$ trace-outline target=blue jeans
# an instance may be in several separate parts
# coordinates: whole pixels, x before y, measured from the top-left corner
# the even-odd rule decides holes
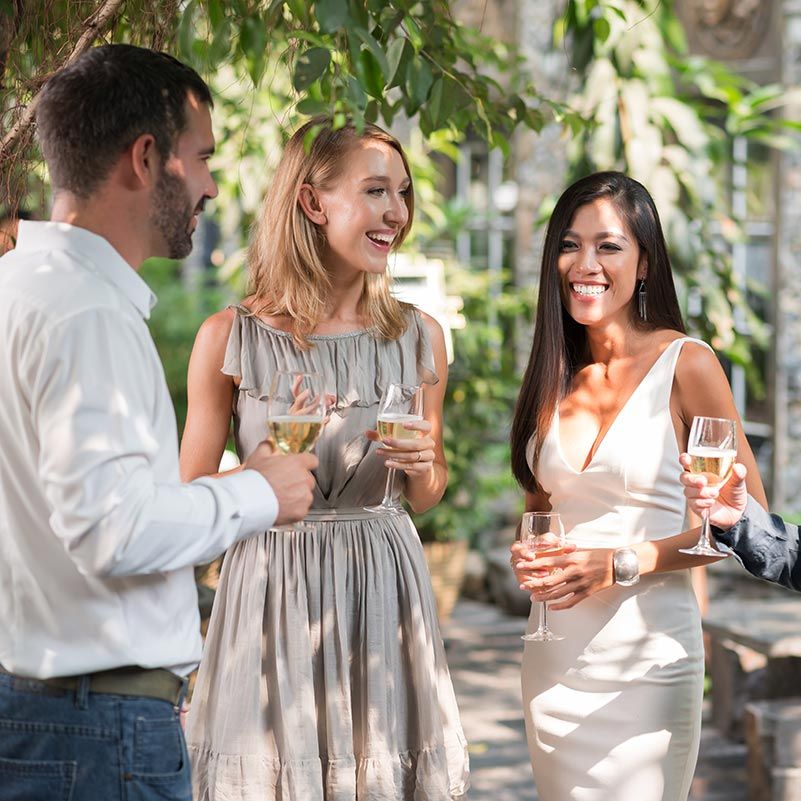
[[[0,674],[0,801],[191,801],[190,765],[177,710],[169,702],[141,697],[88,693],[88,681],[81,681],[77,690],[61,690],[36,681]]]

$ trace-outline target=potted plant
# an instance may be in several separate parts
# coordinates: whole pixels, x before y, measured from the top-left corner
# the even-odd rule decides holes
[[[501,527],[516,515],[518,503],[509,464],[509,428],[520,381],[516,359],[514,334],[520,320],[530,321],[532,293],[509,286],[492,287],[488,275],[451,268],[448,278],[449,291],[462,297],[464,304],[462,312],[468,323],[463,329],[454,331],[454,361],[450,368],[444,413],[444,447],[449,469],[449,484],[438,506],[414,518],[426,553],[441,621],[448,618],[459,595],[468,548],[479,544],[484,533]]]

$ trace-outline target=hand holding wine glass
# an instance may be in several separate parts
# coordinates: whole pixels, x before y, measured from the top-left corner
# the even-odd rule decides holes
[[[737,523],[744,513],[748,498],[748,489],[746,484],[747,468],[742,464],[735,462],[729,479],[723,484],[711,485],[703,475],[690,472],[692,462],[690,456],[685,453],[680,455],[680,462],[684,470],[680,478],[690,510],[699,517],[703,516],[704,510],[708,511],[710,524],[722,529],[728,529]]]
[[[558,556],[564,553],[566,541],[564,530],[559,513],[550,512],[526,512],[523,516],[518,537],[519,541],[528,548],[530,557],[537,558]],[[564,639],[559,635],[554,633],[549,629],[547,621],[547,604],[543,600],[540,604],[539,624],[536,631],[523,635],[522,639],[526,641],[554,641]]]
[[[689,467],[690,473],[704,477],[708,485],[715,486],[722,485],[728,480],[737,457],[737,426],[736,421],[728,419],[697,416],[693,420],[688,443]],[[713,547],[710,537],[709,508],[702,509],[702,521],[701,532],[698,542],[691,548],[679,549],[683,554],[721,557],[728,556]]]
[[[379,404],[377,420],[377,435],[372,439],[378,439],[383,442],[391,441],[394,447],[382,449],[382,455],[386,453],[402,470],[404,465],[422,465],[424,452],[413,441],[423,436],[426,425],[423,416],[423,395],[421,387],[415,385],[399,384],[389,384],[383,394]],[[396,467],[389,467],[384,496],[379,504],[365,508],[376,513],[397,514],[404,511],[400,503],[399,492],[395,486]]]
[[[326,396],[321,375],[315,372],[297,371],[278,371],[273,376],[268,404],[267,425],[270,439],[281,454],[300,454],[310,451],[321,434],[326,418]],[[279,530],[298,530],[313,531],[313,525],[300,524],[296,526],[277,526]]]

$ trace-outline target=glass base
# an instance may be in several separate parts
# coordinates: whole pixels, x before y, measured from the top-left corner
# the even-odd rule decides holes
[[[384,503],[383,501],[379,504],[370,506],[366,506],[363,508],[367,511],[380,514],[393,515],[400,515],[404,513],[404,509],[401,505],[397,505],[390,503]]]
[[[529,642],[543,642],[560,641],[564,639],[563,636],[556,634],[549,630],[544,630],[522,635],[521,640]]]
[[[702,544],[698,544],[690,548],[677,549],[682,553],[690,555],[706,556],[710,557],[725,558],[729,556],[729,554],[717,550],[711,547]]]

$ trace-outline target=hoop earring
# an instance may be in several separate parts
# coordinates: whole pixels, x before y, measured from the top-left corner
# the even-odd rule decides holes
[[[643,321],[647,321],[647,288],[645,279],[640,279],[638,283],[637,294],[637,300],[639,316]]]

